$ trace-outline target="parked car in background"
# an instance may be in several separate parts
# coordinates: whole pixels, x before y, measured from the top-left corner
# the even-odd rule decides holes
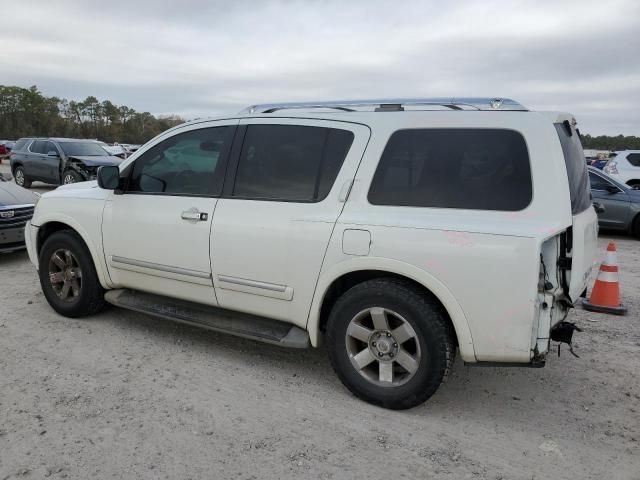
[[[103,148],[111,155],[122,159],[126,159],[130,154],[120,145],[116,144],[110,145],[104,142],[98,141],[97,143]]]
[[[17,184],[28,189],[34,180],[56,185],[75,183],[94,179],[99,166],[117,165],[123,160],[112,155],[93,140],[88,140],[61,138],[25,138],[18,141],[15,148],[10,157],[11,169]]]
[[[629,186],[640,185],[640,150],[627,150],[615,152],[614,158],[609,160],[603,169],[605,173],[620,182],[629,185]]]
[[[0,140],[0,156],[4,156],[10,154],[14,145],[15,145],[15,142],[8,140]]]
[[[11,180],[0,173],[0,253],[7,253],[25,248],[24,232],[24,228],[26,224],[32,217],[35,205],[39,199],[39,195],[24,189],[9,181]]]
[[[633,188],[610,177],[601,171],[589,166],[589,173],[592,196],[595,202],[602,204],[604,210],[598,213],[599,227],[624,231],[640,238],[640,189],[640,184]]]
[[[563,322],[585,288],[597,256],[597,217],[591,202],[587,170],[574,116],[556,112],[533,112],[509,99],[447,99],[443,98],[255,105],[236,115],[182,124],[157,136],[119,166],[100,167],[97,181],[65,186],[44,194],[27,229],[29,257],[38,270],[44,296],[55,311],[71,318],[99,313],[105,303],[278,345],[301,348],[324,341],[337,376],[355,395],[377,405],[397,409],[413,407],[429,398],[448,374],[457,348],[466,363],[543,366],[552,340],[568,339],[557,332],[572,332],[572,324]]]

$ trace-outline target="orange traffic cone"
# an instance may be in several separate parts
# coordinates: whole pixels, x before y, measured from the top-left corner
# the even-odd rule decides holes
[[[605,259],[600,267],[599,272],[592,291],[591,296],[588,300],[583,300],[583,305],[586,310],[621,315],[626,314],[627,310],[620,302],[619,286],[616,247],[614,243],[610,242],[607,247]]]

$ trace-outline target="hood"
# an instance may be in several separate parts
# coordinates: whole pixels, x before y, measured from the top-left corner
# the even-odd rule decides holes
[[[15,205],[31,205],[36,203],[38,197],[34,193],[19,186],[12,182],[0,181],[0,208]]]
[[[87,166],[107,166],[118,165],[124,160],[114,156],[69,156],[69,158],[81,161]]]
[[[51,196],[50,193],[57,191],[68,191],[72,190],[76,191],[83,190],[98,188],[98,184],[96,180],[89,180],[91,181],[86,181],[68,184],[59,186],[54,190],[50,192],[46,192],[43,196]]]

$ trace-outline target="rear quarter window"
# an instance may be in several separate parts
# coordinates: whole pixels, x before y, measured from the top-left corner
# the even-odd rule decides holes
[[[591,196],[586,161],[578,133],[572,125],[567,121],[554,124],[561,144],[564,157],[569,184],[572,214],[576,215],[584,211],[591,206]]]
[[[19,139],[16,143],[13,149],[14,152],[22,151],[27,149],[28,145],[32,140],[33,139],[27,138],[22,138],[24,139]]]
[[[368,196],[369,202],[376,205],[384,205],[506,211],[518,211],[527,207],[532,200],[532,185],[529,156],[524,137],[516,131],[504,129],[409,129],[396,131],[388,141],[374,176]]]
[[[636,167],[640,167],[640,153],[631,153],[633,154],[628,154],[627,159],[627,160],[631,165]]]

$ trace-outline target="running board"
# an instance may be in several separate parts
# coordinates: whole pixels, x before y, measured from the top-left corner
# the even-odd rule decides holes
[[[306,348],[310,345],[308,332],[296,326],[280,321],[257,316],[223,309],[138,291],[126,289],[107,290],[104,297],[107,302],[119,307],[147,314],[209,329],[216,331],[263,342],[293,348]]]

